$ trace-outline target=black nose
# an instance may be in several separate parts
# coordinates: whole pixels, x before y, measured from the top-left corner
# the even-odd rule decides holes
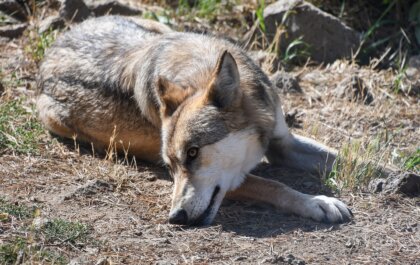
[[[169,218],[169,223],[172,224],[185,225],[188,223],[188,219],[187,212],[183,209],[178,209],[170,213]]]

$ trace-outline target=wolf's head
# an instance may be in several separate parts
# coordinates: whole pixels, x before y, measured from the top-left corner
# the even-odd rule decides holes
[[[196,225],[204,225],[212,222],[227,191],[237,189],[246,175],[260,160],[263,155],[263,148],[260,142],[258,135],[243,111],[243,105],[246,104],[241,86],[239,71],[235,60],[229,52],[225,51],[220,57],[213,73],[212,78],[207,87],[193,89],[189,88],[180,88],[164,78],[159,78],[158,85],[158,92],[161,104],[162,130],[162,157],[175,181],[172,199],[172,206],[169,218],[169,223]]]

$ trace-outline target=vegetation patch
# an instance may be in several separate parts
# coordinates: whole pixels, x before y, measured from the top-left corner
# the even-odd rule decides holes
[[[384,175],[383,168],[386,163],[384,162],[389,160],[388,153],[385,152],[388,142],[383,141],[381,137],[376,138],[366,144],[359,140],[354,140],[346,144],[342,147],[330,173],[325,179],[325,184],[330,188],[336,191],[340,191],[346,188],[352,190],[359,190],[365,188],[372,178],[378,178]]]
[[[37,154],[40,150],[38,145],[40,136],[44,131],[35,114],[33,107],[28,107],[23,105],[23,98],[6,102],[0,102],[0,154],[10,152],[21,154]]]
[[[55,252],[48,250],[43,247],[36,244],[32,243],[27,239],[23,238],[16,238],[10,242],[0,245],[0,263],[3,264],[61,264],[68,264],[67,258]]]
[[[0,199],[0,221],[6,221],[8,220],[10,215],[15,217],[19,220],[22,220],[27,219],[33,217],[34,210],[31,208],[21,205],[11,203],[1,198]]]
[[[406,170],[410,170],[416,172],[414,173],[420,174],[420,148],[419,148],[412,154],[407,156],[404,162],[404,167]]]
[[[43,58],[45,53],[45,51],[55,40],[57,36],[57,31],[53,31],[51,30],[40,34],[36,31],[30,32],[28,40],[28,44],[26,46],[25,50],[28,55],[30,55],[28,57],[32,59],[35,63],[39,63]]]
[[[54,219],[43,226],[41,233],[43,234],[45,242],[53,244],[62,243],[66,244],[70,244],[74,246],[82,246],[89,242],[90,239],[89,234],[89,230],[87,226],[81,223],[68,221],[61,219]]]

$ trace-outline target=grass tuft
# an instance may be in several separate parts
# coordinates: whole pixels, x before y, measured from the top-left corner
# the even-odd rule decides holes
[[[29,41],[26,47],[25,46],[25,50],[29,58],[31,58],[35,63],[39,63],[43,58],[45,54],[46,49],[51,46],[51,45],[55,40],[57,36],[57,31],[54,31],[50,30],[48,31],[40,34],[37,32],[31,32],[28,39]]]
[[[42,126],[36,118],[33,108],[29,108],[23,105],[23,98],[6,102],[0,102],[0,154],[5,153],[9,151],[20,154],[37,154],[40,150],[38,145],[40,136],[44,131]]]
[[[331,172],[323,179],[326,185],[333,190],[339,192],[344,189],[359,190],[364,189],[372,179],[382,177],[384,173],[382,169],[385,163],[383,162],[388,160],[388,153],[384,151],[388,143],[381,140],[381,136],[367,143],[364,143],[359,140],[354,140],[346,144],[340,149],[339,154],[334,164]]]
[[[0,245],[0,264],[68,264],[67,258],[55,252],[47,250],[37,245],[32,244],[24,238],[17,237],[13,241]]]
[[[0,213],[4,216],[11,215],[15,217],[20,220],[27,219],[33,217],[34,209],[21,205],[14,204],[10,203],[5,200],[1,198],[0,199]],[[7,219],[9,218],[5,218],[3,219]]]
[[[419,148],[412,154],[407,156],[403,165],[406,170],[414,171],[415,173],[420,174],[420,148]]]
[[[83,245],[90,240],[89,234],[89,230],[87,226],[79,222],[74,222],[68,221],[61,219],[55,219],[45,224],[42,229],[42,233],[44,236],[45,241],[52,244],[56,243],[60,243],[75,245]]]

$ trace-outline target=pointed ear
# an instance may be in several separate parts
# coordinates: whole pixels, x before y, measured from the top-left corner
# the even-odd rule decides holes
[[[239,98],[240,94],[240,78],[238,68],[235,60],[231,54],[227,51],[224,51],[218,61],[215,71],[213,80],[208,90],[208,100],[213,104],[219,108],[228,108]]]
[[[157,90],[160,102],[160,110],[162,117],[169,117],[175,112],[178,107],[185,99],[188,95],[188,89],[185,89],[171,82],[163,77],[159,77],[157,83]]]

